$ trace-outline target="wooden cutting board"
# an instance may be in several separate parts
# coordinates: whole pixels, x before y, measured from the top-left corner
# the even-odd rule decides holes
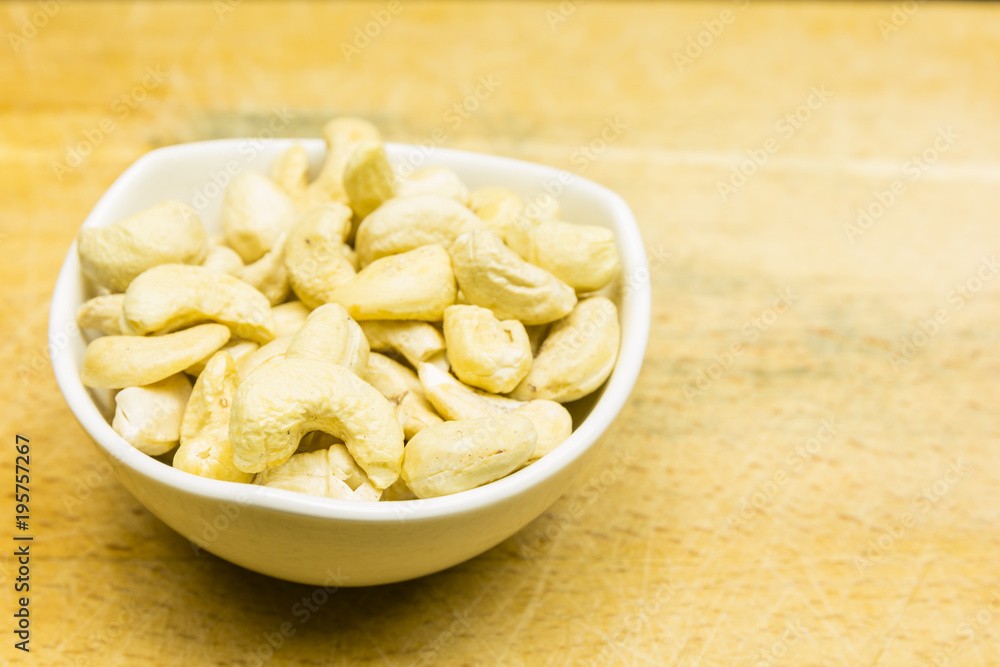
[[[7,481],[0,579],[6,628],[0,654],[14,665],[260,665],[376,664],[1000,665],[1000,450],[997,383],[1000,376],[1000,88],[1000,12],[991,4],[485,3],[282,4],[216,0],[212,3],[5,3],[0,90],[0,237],[3,313],[4,477]],[[312,599],[315,590],[255,575],[200,552],[149,514],[111,477],[59,394],[46,360],[46,310],[58,268],[79,224],[110,183],[134,160],[156,146],[223,137],[316,136],[326,118],[358,114],[377,122],[388,139],[490,152],[567,168],[624,195],[641,224],[651,263],[653,322],[644,372],[600,459],[550,511],[503,544],[464,565],[417,581]],[[14,434],[31,440],[31,654],[14,648]]]

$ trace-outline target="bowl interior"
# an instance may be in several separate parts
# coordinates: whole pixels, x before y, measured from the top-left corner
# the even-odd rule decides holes
[[[455,170],[470,189],[498,184],[516,191],[532,206],[553,195],[559,202],[566,221],[607,226],[615,232],[624,267],[621,278],[605,294],[618,305],[622,327],[622,346],[616,367],[604,388],[568,406],[574,416],[575,432],[566,442],[536,463],[505,478],[482,487],[443,498],[392,503],[358,503],[313,497],[280,490],[211,480],[181,472],[132,448],[113,431],[104,417],[111,405],[109,392],[90,392],[80,384],[79,370],[86,341],[74,323],[76,308],[91,295],[86,280],[82,280],[74,242],[65,259],[53,297],[50,318],[50,350],[58,383],[77,419],[109,455],[137,472],[207,498],[229,501],[245,500],[276,509],[352,520],[386,520],[457,513],[508,499],[566,466],[592,445],[619,412],[636,381],[646,347],[649,325],[650,297],[645,253],[635,220],[624,201],[608,189],[564,171],[511,159],[452,150],[402,144],[387,144],[388,157],[402,171],[428,166],[443,166]],[[294,143],[302,144],[309,156],[312,175],[318,172],[326,151],[323,140],[238,140],[234,139],[179,145],[152,151],[133,164],[106,192],[83,224],[86,228],[106,225],[166,199],[176,199],[194,206],[211,235],[220,231],[220,213],[226,185],[238,174],[249,169],[266,173],[275,158]]]

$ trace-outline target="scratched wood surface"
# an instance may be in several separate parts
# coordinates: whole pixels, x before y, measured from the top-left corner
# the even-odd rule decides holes
[[[767,4],[380,3],[329,6],[218,1],[213,3],[16,3],[0,6],[0,275],[2,279],[3,445],[2,650],[12,664],[61,665],[593,664],[764,665],[1000,665],[1000,437],[997,382],[1000,378],[1000,124],[1000,11],[988,4]],[[650,256],[654,307],[649,351],[639,383],[601,458],[550,511],[503,544],[464,565],[414,582],[330,594],[260,576],[200,553],[152,516],[100,467],[98,454],[66,408],[45,360],[46,310],[58,267],[77,227],[108,185],[134,160],[154,147],[195,140],[259,135],[270,125],[282,136],[317,136],[322,121],[337,114],[360,114],[380,124],[389,139],[492,152],[569,169],[620,191],[637,213]],[[26,656],[12,649],[12,442],[16,431],[32,438],[32,652]]]

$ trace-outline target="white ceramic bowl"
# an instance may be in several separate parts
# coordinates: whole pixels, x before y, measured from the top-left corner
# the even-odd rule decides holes
[[[321,585],[363,586],[401,581],[439,571],[477,555],[505,540],[537,517],[564,492],[594,453],[599,439],[625,404],[639,373],[647,343],[650,319],[649,275],[642,241],[630,208],[617,194],[595,183],[560,170],[502,157],[389,143],[388,154],[396,165],[443,165],[456,171],[470,188],[502,184],[531,199],[547,191],[556,193],[566,220],[609,227],[616,233],[623,266],[622,280],[612,296],[620,310],[623,340],[616,368],[602,390],[572,406],[577,427],[569,439],[538,462],[497,482],[447,497],[392,503],[355,503],[202,478],[176,470],[133,449],[110,428],[92,393],[81,385],[79,373],[85,343],[75,325],[75,311],[86,297],[75,244],[68,251],[53,295],[48,335],[56,379],[71,409],[128,490],[156,516],[198,546],[245,568],[291,581]],[[83,224],[86,228],[104,226],[167,198],[182,200],[198,208],[210,233],[218,231],[222,192],[231,175],[248,168],[266,172],[274,158],[293,141],[222,140],[173,146],[151,151],[126,170],[106,192]],[[313,173],[317,172],[326,148],[321,140],[299,140],[309,154]]]

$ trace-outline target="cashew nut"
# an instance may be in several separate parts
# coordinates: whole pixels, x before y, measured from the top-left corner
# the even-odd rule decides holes
[[[78,327],[86,329],[96,329],[105,334],[121,335],[121,319],[124,294],[119,293],[99,296],[90,299],[81,305],[77,311],[76,320]]]
[[[308,182],[308,156],[302,144],[295,144],[278,156],[272,164],[269,173],[270,178],[286,192],[298,205],[304,197]]]
[[[296,216],[296,210],[293,200],[275,183],[265,175],[251,170],[246,170],[233,178],[226,190],[221,216],[222,226],[226,244],[237,252],[247,264],[259,259],[274,246],[281,234],[287,231]]]
[[[253,480],[253,474],[239,471],[233,464],[233,454],[228,431],[233,399],[238,383],[235,363],[227,352],[219,352],[212,357],[197,380],[183,416],[180,434],[181,444],[173,458],[173,467],[203,477],[227,481],[247,483]]]
[[[621,336],[617,309],[611,301],[603,297],[592,297],[580,301],[569,316],[552,325],[551,331],[541,346],[528,375],[511,393],[512,398],[523,400],[542,398],[564,403],[578,399],[596,390],[610,375],[617,357]]]
[[[238,374],[241,381],[245,379],[252,371],[270,359],[279,356],[283,356],[286,352],[295,334],[288,334],[276,338],[248,355],[238,365]]]
[[[556,199],[550,194],[546,192],[538,195],[527,203],[524,209],[524,213],[527,218],[533,222],[538,223],[550,221],[557,221],[562,219],[561,207]]]
[[[236,467],[246,472],[258,472],[285,462],[294,452],[302,436],[311,431],[320,430],[342,439],[354,459],[367,474],[377,489],[384,489],[397,479],[403,458],[403,433],[391,404],[374,388],[349,370],[332,362],[310,359],[284,357],[272,359],[256,369],[240,384],[234,397],[230,433]]]
[[[289,276],[285,264],[285,246],[287,235],[282,234],[271,249],[262,257],[256,261],[241,268],[235,275],[261,292],[268,300],[271,305],[281,304],[288,296],[290,292]]]
[[[200,376],[209,360],[219,353],[226,352],[232,359],[237,366],[260,348],[258,344],[254,342],[234,338],[229,340],[225,345],[212,355],[201,360],[190,366],[183,371],[190,376],[196,377]]]
[[[368,342],[357,322],[350,318],[346,310],[338,304],[326,304],[313,311],[291,341],[286,351],[286,358],[318,359],[335,363],[351,370],[362,378],[365,374],[370,350]]]
[[[620,262],[613,232],[607,228],[595,225],[582,225],[559,221],[547,221],[521,228],[506,240],[510,248],[527,261],[547,270],[579,292],[589,292],[598,290],[609,284],[620,272]]]
[[[424,394],[423,388],[415,373],[410,369],[387,357],[377,353],[370,353],[364,379],[386,397],[394,406],[397,417],[404,431],[404,437],[408,440],[422,429],[442,421],[441,417],[436,413]]]
[[[254,480],[255,484],[273,488],[288,490],[315,496],[355,501],[366,501],[373,502],[379,500],[381,493],[351,458],[344,445],[333,445],[328,449],[294,454],[284,463],[260,472]]]
[[[194,208],[177,201],[167,200],[105,227],[81,229],[77,236],[77,248],[83,272],[99,286],[108,288],[112,292],[123,292],[135,277],[152,267],[168,263],[199,264],[207,253],[207,234]]]
[[[501,321],[488,309],[475,306],[454,305],[447,308],[444,313],[443,330],[451,366],[456,376],[467,384],[495,393],[506,393],[514,389],[530,370],[532,359],[530,344],[524,325],[516,320]]]
[[[396,197],[405,197],[430,194],[452,199],[464,206],[468,206],[470,202],[470,197],[468,189],[455,172],[445,167],[426,167],[415,172],[408,177],[398,179],[396,185]]]
[[[518,194],[511,190],[499,187],[485,187],[472,191],[470,198],[470,207],[477,216],[506,243],[511,246],[511,237],[521,229],[533,227],[535,223],[529,220],[524,214],[524,201]]]
[[[537,440],[535,450],[528,459],[527,463],[532,463],[550,452],[572,435],[573,425],[572,416],[566,408],[558,402],[541,399],[537,399],[526,402],[513,413],[527,418],[532,422],[537,434]]]
[[[271,311],[275,321],[276,337],[295,334],[305,322],[308,316],[311,311],[300,301],[290,301],[272,307]]]
[[[497,417],[445,422],[426,428],[412,438],[406,446],[401,475],[406,484],[419,499],[447,495],[474,488],[501,478],[514,471],[528,460],[535,447],[537,436],[531,420],[516,414],[508,414]]]
[[[222,347],[230,337],[230,330],[222,324],[202,324],[174,333],[153,337],[131,336],[102,336],[90,342],[85,351],[81,371],[81,381],[85,386],[100,388],[120,388],[148,385],[180,372]]]
[[[409,321],[370,320],[358,322],[370,345],[371,350],[382,352],[394,352],[400,354],[416,369],[422,362],[429,361],[447,370],[448,366],[445,355],[445,342],[441,333],[432,325],[425,322]]]
[[[525,261],[504,244],[496,233],[488,230],[481,230],[461,235],[452,245],[450,250],[456,279],[465,296],[472,304],[488,308],[502,319],[518,319],[525,325],[542,324],[556,320],[568,315],[577,301],[574,290],[547,271]]]
[[[343,204],[330,203],[303,213],[294,223],[285,244],[285,264],[292,289],[305,306],[312,309],[331,301],[331,292],[338,286],[354,277],[355,270],[343,254],[342,248],[351,223],[351,210]]]
[[[357,145],[351,153],[344,167],[343,184],[351,208],[357,218],[363,219],[387,200],[394,196],[394,175],[381,142],[367,141]]]
[[[309,184],[305,203],[306,208],[322,203],[334,201],[344,203],[348,201],[344,185],[344,169],[349,158],[358,144],[370,141],[381,142],[380,133],[374,125],[363,119],[351,117],[341,117],[327,122],[321,130],[327,145],[327,152],[324,164],[315,181]]]
[[[330,300],[344,306],[352,317],[358,320],[384,319],[405,320],[440,321],[445,308],[454,303],[456,291],[455,280],[448,252],[438,245],[426,245],[410,251],[377,259],[359,272],[355,277],[331,290]]]
[[[485,228],[484,223],[466,207],[451,199],[429,194],[389,200],[363,220],[357,232],[355,246],[362,267],[381,257],[397,254],[430,244],[442,244],[446,246],[461,234],[472,230]]]
[[[198,266],[178,264],[166,264],[149,269],[134,280],[126,291],[123,306],[122,329],[138,335],[175,331],[196,322],[213,321],[229,326],[234,336],[263,344],[274,338],[275,327],[268,299],[252,286],[230,275]]]
[[[243,261],[239,254],[232,249],[220,243],[210,243],[208,245],[208,250],[200,265],[207,268],[238,276],[244,267]]]
[[[153,456],[163,455],[178,444],[182,417],[192,390],[191,383],[183,373],[178,373],[148,385],[129,387],[121,390],[115,397],[116,407],[111,427],[125,440],[143,453]]]

